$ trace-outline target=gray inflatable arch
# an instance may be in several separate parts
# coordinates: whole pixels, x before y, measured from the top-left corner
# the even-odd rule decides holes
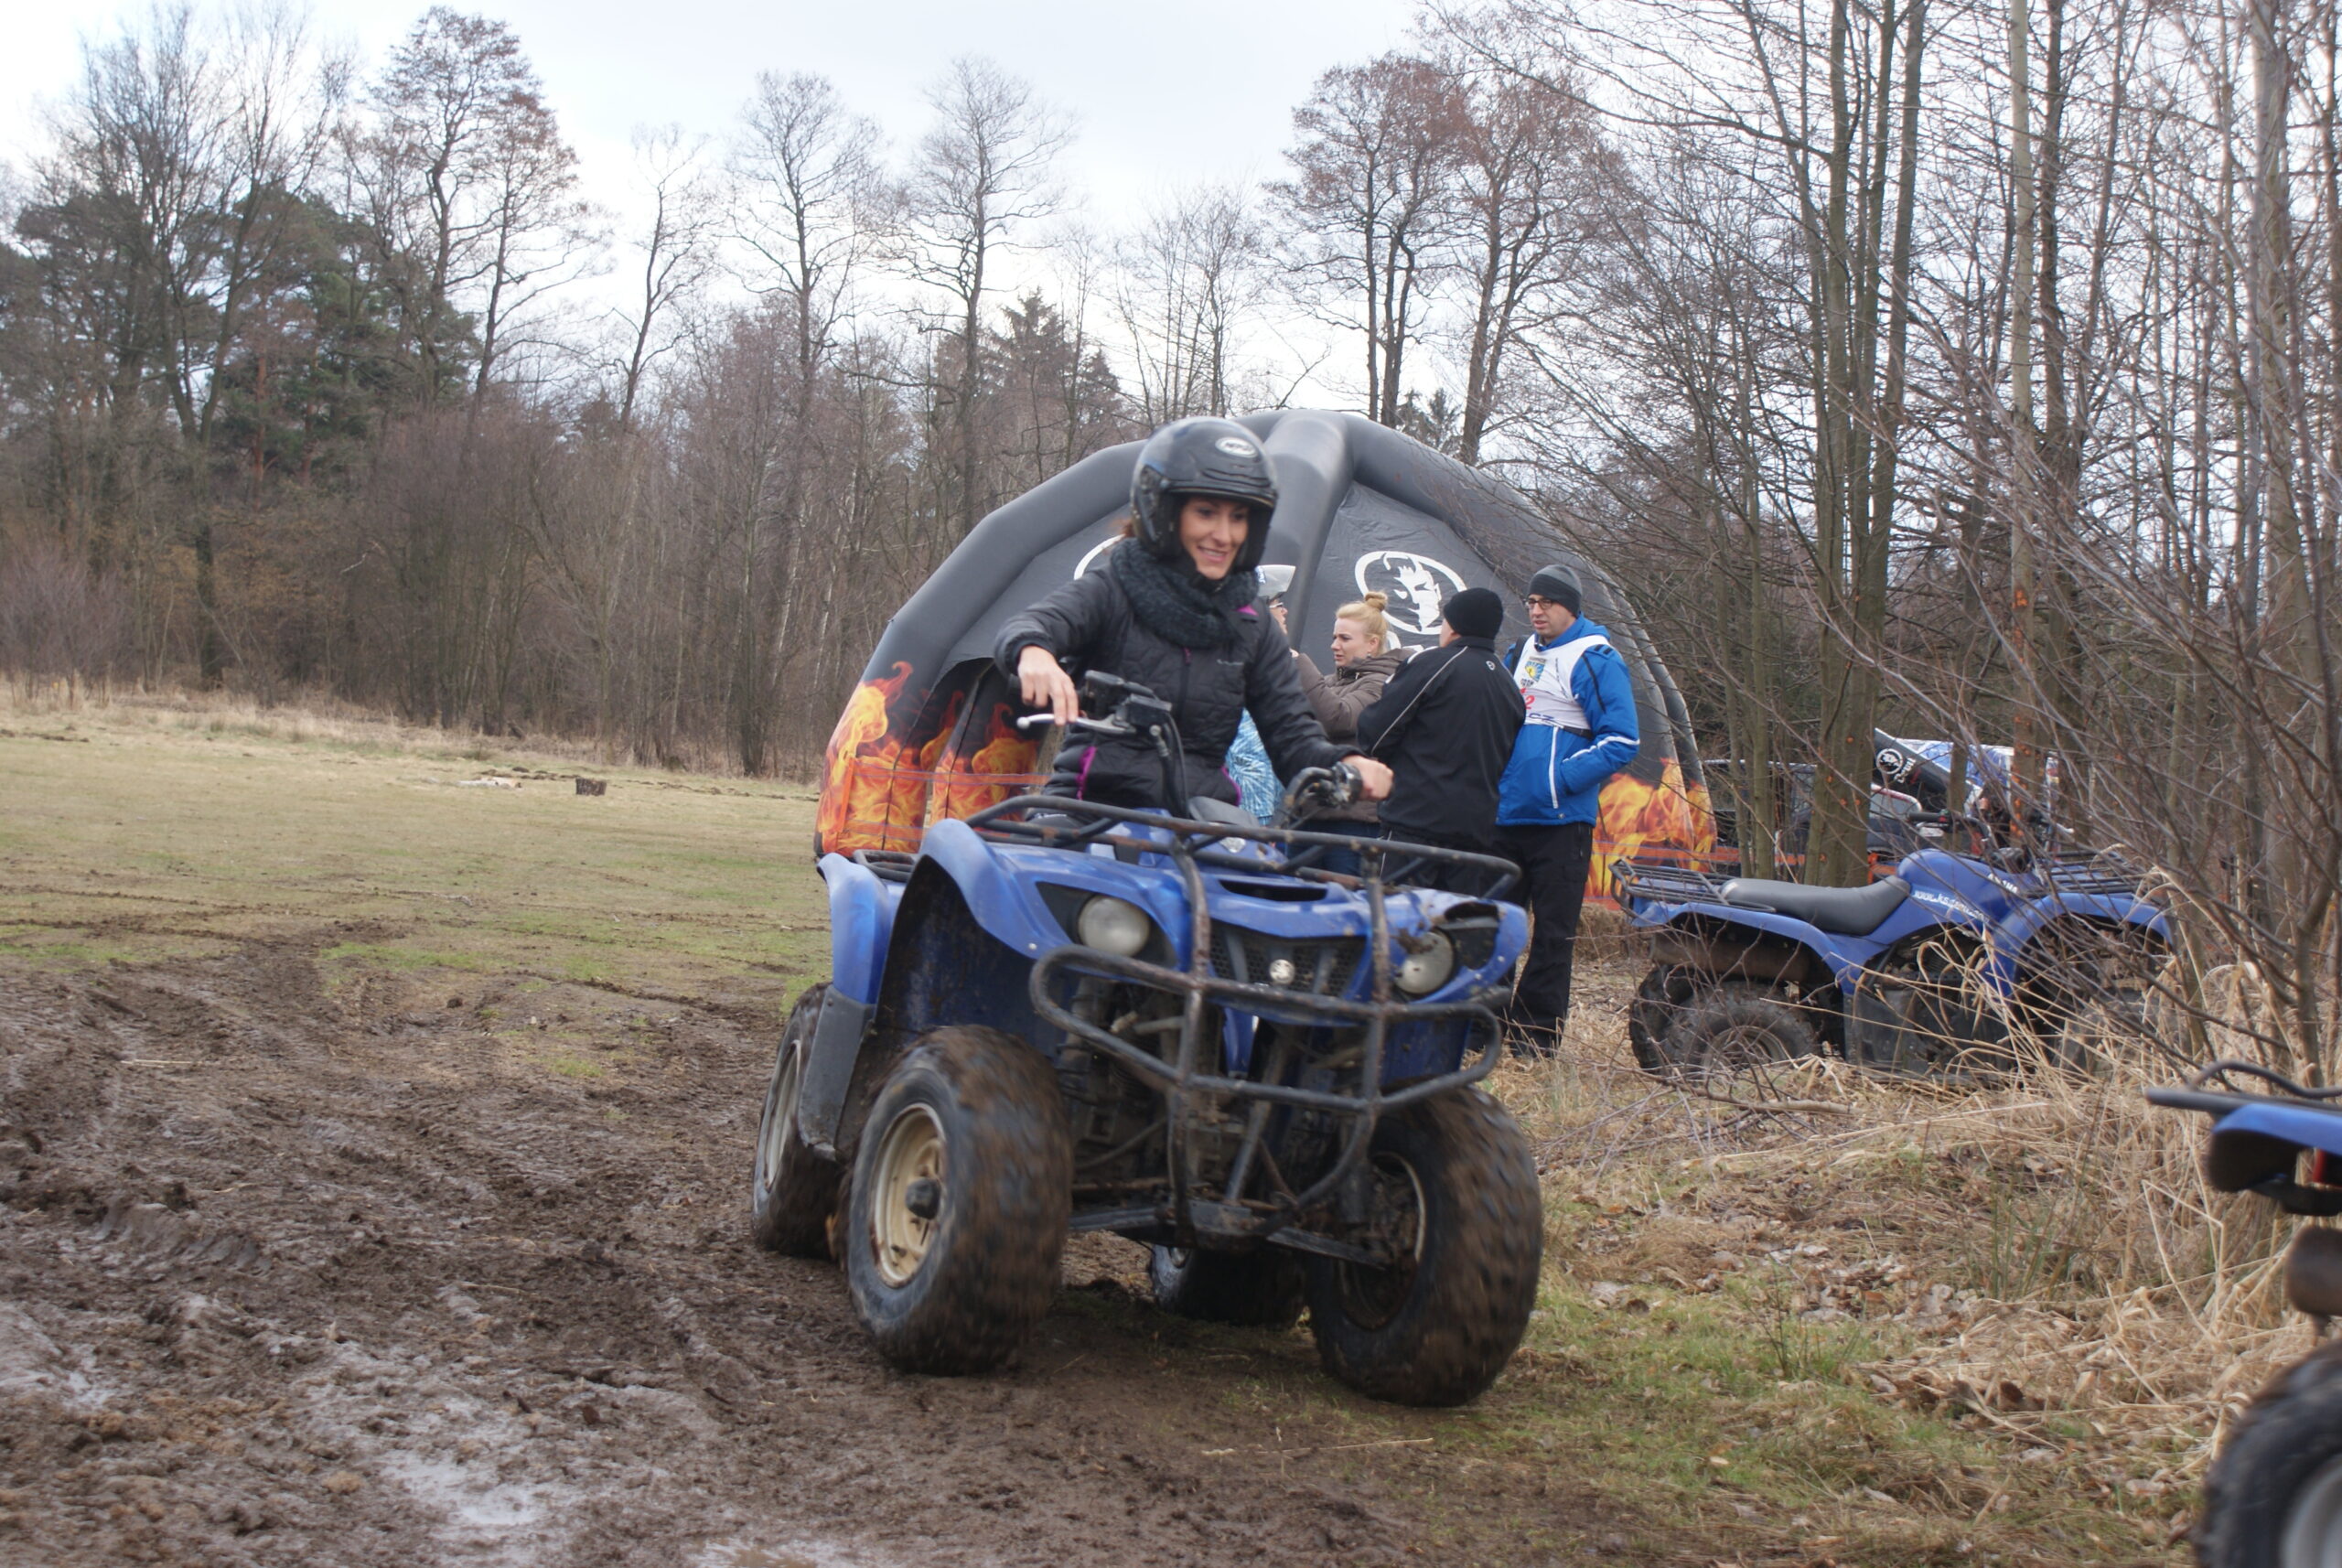
[[[1600,834],[1610,855],[1647,846],[1703,851],[1713,844],[1713,823],[1684,703],[1625,595],[1614,579],[1564,543],[1514,489],[1398,432],[1348,413],[1281,410],[1242,417],[1270,456],[1280,494],[1263,561],[1295,568],[1287,600],[1296,644],[1324,661],[1337,607],[1372,589],[1385,592],[1393,633],[1413,647],[1435,642],[1440,603],[1466,586],[1489,586],[1507,599],[1506,640],[1527,633],[1521,597],[1535,568],[1557,559],[1574,567],[1585,587],[1585,614],[1607,627],[1633,677],[1643,746],[1635,763],[1605,789]],[[890,621],[830,742],[817,835],[821,851],[914,847],[926,823],[987,806],[1037,779],[1033,746],[1014,729],[1015,698],[989,660],[1001,624],[1090,565],[1117,535],[1140,443],[1098,452],[986,516]],[[1596,892],[1607,888],[1606,863],[1598,868]]]

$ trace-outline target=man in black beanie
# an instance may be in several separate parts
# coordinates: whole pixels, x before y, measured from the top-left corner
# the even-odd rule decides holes
[[[1380,696],[1359,715],[1356,742],[1392,768],[1393,787],[1380,811],[1385,838],[1480,853],[1491,853],[1496,840],[1498,786],[1525,717],[1520,693],[1493,651],[1505,613],[1501,598],[1488,588],[1467,588],[1445,602],[1440,645],[1415,655],[1391,678]],[[1413,879],[1447,885],[1456,891],[1481,891],[1472,876],[1443,872],[1420,874]]]
[[[1591,861],[1602,786],[1615,772],[1632,762],[1639,750],[1638,725],[1628,669],[1601,627],[1582,618],[1582,585],[1570,566],[1556,564],[1538,570],[1529,584],[1528,605],[1532,635],[1507,652],[1504,660],[1527,707],[1527,717],[1502,778],[1499,812],[1500,853],[1523,867],[1525,895],[1534,916],[1532,940],[1509,1012],[1520,1045],[1539,1054],[1557,1048],[1570,1006],[1574,945]]]

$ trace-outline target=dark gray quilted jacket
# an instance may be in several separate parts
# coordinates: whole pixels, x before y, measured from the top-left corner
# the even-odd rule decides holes
[[[1087,670],[1101,671],[1146,686],[1171,704],[1185,752],[1186,793],[1235,804],[1240,793],[1221,765],[1249,708],[1279,778],[1289,780],[1303,768],[1331,766],[1359,748],[1330,743],[1301,690],[1287,639],[1265,613],[1250,605],[1238,612],[1240,639],[1227,648],[1187,650],[1169,641],[1141,624],[1113,573],[1101,565],[1007,621],[995,641],[995,659],[1015,687],[1019,656],[1026,646],[1039,645],[1054,655],[1078,682]],[[1059,752],[1050,790],[1137,809],[1161,806],[1160,769],[1152,751],[1138,742],[1076,734]]]

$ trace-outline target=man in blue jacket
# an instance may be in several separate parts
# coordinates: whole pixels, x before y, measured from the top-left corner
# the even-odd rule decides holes
[[[1581,618],[1582,588],[1574,573],[1563,564],[1543,566],[1531,579],[1527,605],[1533,635],[1507,651],[1504,660],[1522,694],[1528,714],[1499,787],[1499,853],[1520,865],[1534,923],[1531,943],[1509,1012],[1509,1020],[1532,1051],[1547,1052],[1557,1047],[1569,1011],[1574,951],[1590,865],[1601,789],[1610,776],[1633,761],[1639,749],[1638,725],[1628,671],[1602,627]]]

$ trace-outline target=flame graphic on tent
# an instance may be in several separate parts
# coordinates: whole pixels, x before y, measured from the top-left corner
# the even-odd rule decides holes
[[[1704,782],[1686,787],[1680,763],[1670,757],[1657,780],[1643,780],[1624,773],[1615,776],[1601,790],[1595,840],[1595,853],[1588,882],[1588,897],[1607,899],[1616,897],[1611,865],[1653,849],[1671,852],[1669,858],[1703,857],[1714,853],[1715,822],[1709,791]]]
[[[920,764],[922,747],[896,735],[909,729],[913,714],[895,712],[913,672],[909,663],[897,662],[890,675],[860,683],[844,707],[826,749],[824,781],[817,814],[817,839],[823,851],[850,854],[858,849],[916,849],[925,800],[927,771]],[[929,746],[940,746],[950,732],[940,729]]]
[[[924,821],[928,824],[948,819],[962,819],[1021,792],[1040,788],[1047,777],[1037,772],[1038,744],[1015,728],[1015,711],[1012,703],[994,702],[983,733],[983,744],[963,756],[958,748],[948,749],[938,764],[929,789]]]
[[[856,850],[917,850],[926,826],[939,820],[963,818],[1045,781],[1037,772],[1037,744],[1015,729],[1012,705],[995,701],[974,750],[962,752],[951,746],[966,693],[955,692],[931,731],[922,721],[928,693],[910,690],[911,666],[897,661],[888,676],[862,682],[850,698],[827,746],[823,785],[817,814],[817,839],[823,851],[850,854]]]

